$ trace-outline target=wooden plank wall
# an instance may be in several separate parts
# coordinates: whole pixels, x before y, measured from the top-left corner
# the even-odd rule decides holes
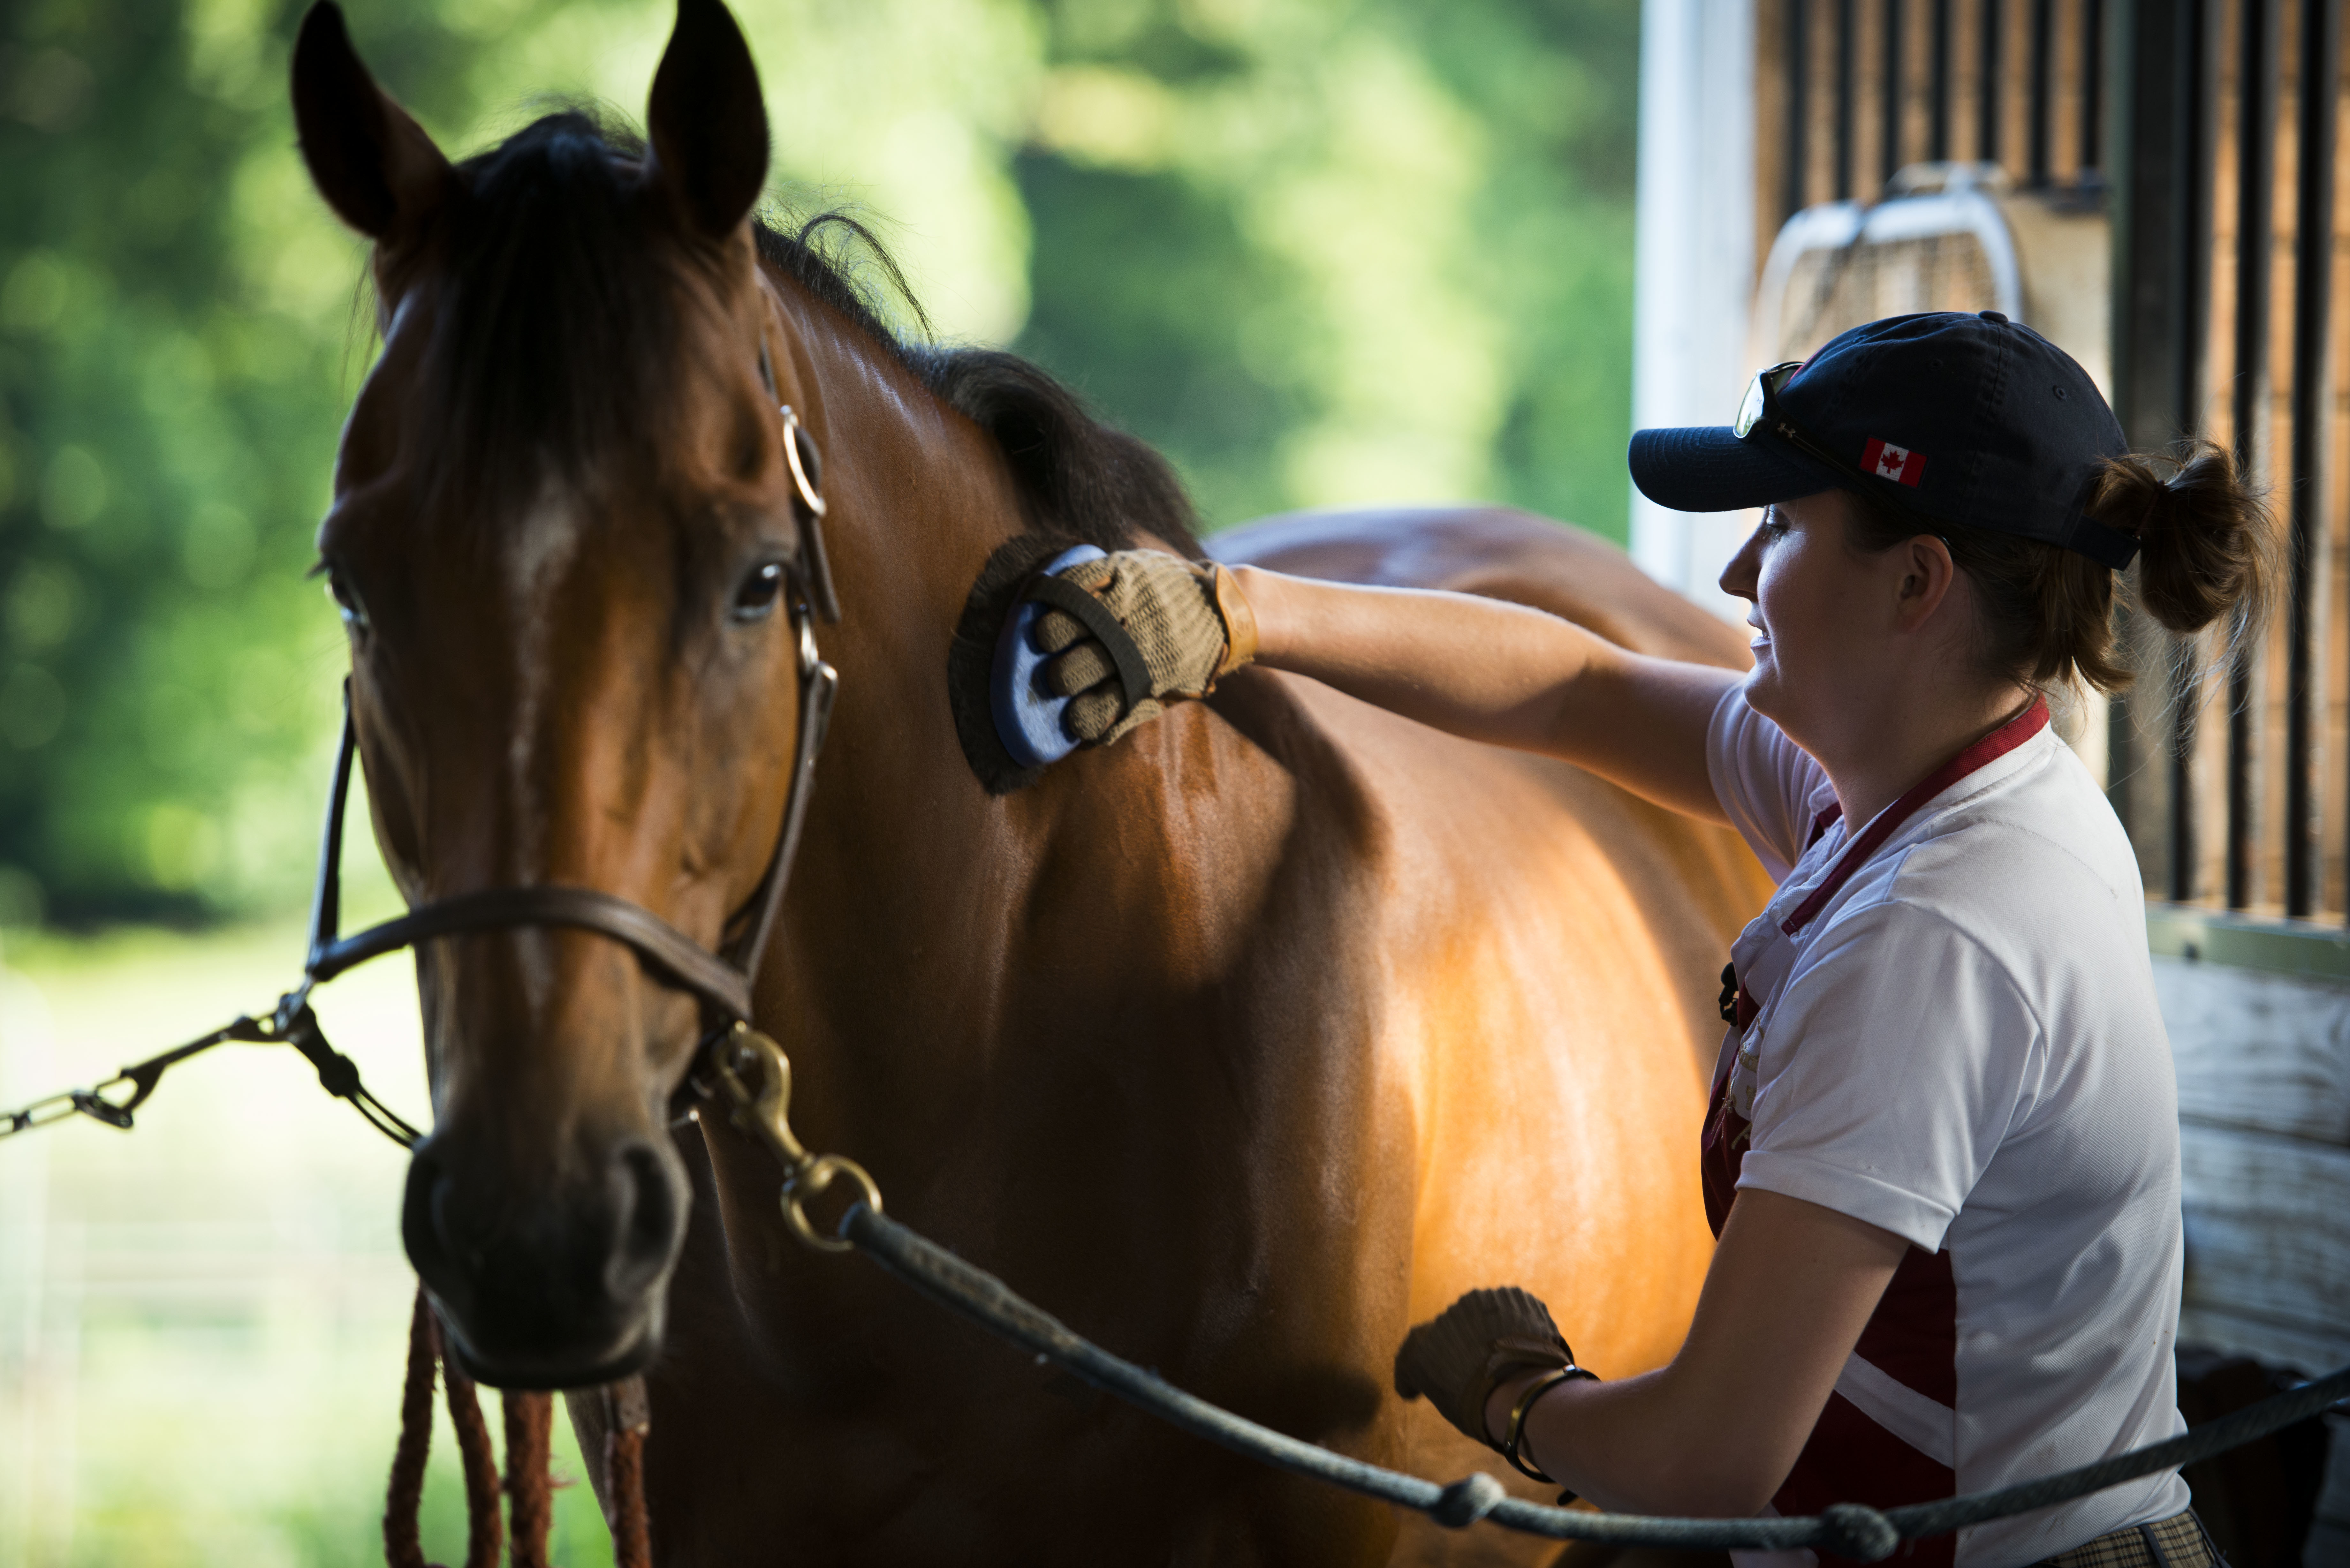
[[[2113,0],[1756,0],[1756,256],[1762,257],[1784,219],[1803,205],[1835,200],[1877,201],[1892,173],[1908,163],[1949,160],[1990,161],[2006,168],[2019,188],[2072,185],[2102,160],[2110,74],[2101,57],[2091,70],[2092,38],[2103,36]],[[2045,124],[2034,126],[2033,85],[2035,36],[2045,26]]]
[[[2231,1349],[2314,1373],[2350,1363],[2350,986],[2179,959],[2157,959],[2157,987],[2178,1068],[2188,1265],[2181,1340]]]
[[[2283,528],[2293,486],[2294,310],[2299,230],[2302,53],[2309,22],[2327,0],[2208,0],[2203,8],[2210,170],[2208,296],[2195,379],[2196,433],[2245,453]],[[2223,633],[2182,643],[2151,639],[2147,652],[2199,680],[2149,679],[2130,711],[2137,741],[2130,824],[2152,896],[2235,907],[2257,915],[2286,915],[2287,617],[2279,613],[2254,644],[2254,660],[2231,689]],[[2350,686],[2350,170],[2342,155],[2344,80],[2336,93],[2327,386],[2316,480],[2322,490],[2315,580],[2317,718],[2311,742],[2310,784],[2317,862],[2311,917],[2337,923],[2345,919],[2345,856],[2350,842],[2350,731],[2345,725],[2345,689]],[[2231,896],[2228,858],[2230,716],[2240,701],[2247,711],[2238,738],[2246,750],[2249,862]],[[2243,246],[2244,190],[2248,131],[2263,132],[2271,181],[2265,242]],[[2255,257],[2266,275],[2265,322],[2242,313],[2244,263]],[[2164,831],[2183,775],[2190,821],[2184,836]],[[2254,60],[2250,78],[2270,99],[2265,111],[2246,116],[2247,57]],[[2168,753],[2184,735],[2189,758],[2184,771],[2172,768]],[[2267,63],[2253,54],[2265,24]],[[2182,845],[2190,857],[2182,873],[2174,853]]]

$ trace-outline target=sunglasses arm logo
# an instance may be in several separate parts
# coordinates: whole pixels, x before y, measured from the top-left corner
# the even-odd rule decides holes
[[[1889,479],[1914,489],[1921,483],[1926,460],[1923,454],[1874,437],[1868,441],[1856,471],[1847,460],[1828,452],[1786,418],[1778,405],[1779,394],[1800,375],[1807,361],[1787,361],[1760,372],[1751,380],[1732,427],[1732,434],[1744,441],[1758,428],[1768,428],[1790,444],[1842,472]]]

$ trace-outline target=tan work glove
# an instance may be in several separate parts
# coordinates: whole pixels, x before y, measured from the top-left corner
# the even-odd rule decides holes
[[[1533,1373],[1571,1370],[1583,1376],[1543,1301],[1518,1287],[1469,1291],[1433,1320],[1412,1327],[1397,1354],[1393,1373],[1397,1392],[1408,1400],[1424,1396],[1461,1432],[1503,1453],[1523,1469],[1528,1467],[1510,1448],[1514,1432],[1496,1439],[1486,1428],[1486,1407],[1495,1388]]]
[[[1038,618],[1037,645],[1051,656],[1041,673],[1047,691],[1071,699],[1065,722],[1082,743],[1107,744],[1160,714],[1167,701],[1206,696],[1220,678],[1245,665],[1256,652],[1256,621],[1232,573],[1214,563],[1192,562],[1164,552],[1134,549],[1080,563],[1057,576],[1101,600],[1140,649],[1149,677],[1149,694],[1127,711],[1116,665],[1108,651],[1074,616],[1050,607]]]

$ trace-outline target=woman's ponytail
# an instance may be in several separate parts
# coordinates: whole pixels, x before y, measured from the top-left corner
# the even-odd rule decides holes
[[[2239,629],[2262,626],[2280,573],[2281,552],[2277,531],[2266,505],[2241,483],[2231,452],[2214,443],[2198,440],[2166,462],[2134,453],[2108,460],[2088,512],[2099,523],[2137,537],[2137,599],[2154,620],[2174,633],[2191,634],[2232,613]]]
[[[2282,548],[2274,521],[2261,497],[2245,487],[2229,451],[2199,440],[2167,454],[2129,454],[2106,460],[2086,512],[2095,520],[2140,541],[2135,566],[2135,600],[2151,618],[2173,633],[2190,634],[2229,616],[2231,641],[2241,646],[2261,629],[2281,574]],[[2132,680],[2113,622],[2118,574],[2088,556],[2043,541],[1977,527],[1933,525],[1975,587],[1985,670],[1994,678],[2045,688],[2080,680],[2107,692],[2125,689]],[[1849,491],[1848,535],[1855,548],[1876,553],[1920,533],[1918,519],[1871,493]]]

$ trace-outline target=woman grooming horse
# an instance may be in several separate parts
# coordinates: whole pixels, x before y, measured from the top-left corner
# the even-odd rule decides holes
[[[992,636],[1029,563],[1080,542],[1195,554],[1189,511],[1166,466],[1012,356],[901,341],[805,234],[753,221],[769,156],[760,85],[743,38],[716,0],[683,0],[639,145],[563,114],[454,163],[367,76],[332,5],[312,10],[294,53],[294,100],[304,157],[329,205],[371,240],[383,348],[347,424],[318,552],[349,631],[351,711],[378,841],[405,897],[422,909],[482,889],[571,888],[625,898],[714,952],[742,926],[774,854],[800,717],[789,564],[807,557],[787,441],[806,432],[842,618],[820,632],[841,690],[785,903],[754,987],[755,1022],[790,1054],[798,1129],[869,1168],[895,1213],[1017,1284],[1080,1330],[1209,1398],[1342,1451],[1442,1475],[1482,1454],[1388,1383],[1396,1339],[1499,1265],[1554,1299],[1591,1303],[1578,1341],[1611,1374],[1659,1365],[1687,1325],[1710,1246],[1678,1133],[1703,1110],[1709,963],[1762,884],[1733,835],[1671,817],[1570,766],[1463,742],[1268,670],[1020,786],[963,732],[965,644]],[[703,1021],[691,996],[605,931],[537,924],[424,940],[418,958],[434,1121],[410,1169],[402,1231],[456,1357],[494,1386],[578,1388],[642,1367],[652,1413],[643,1464],[659,1563],[1360,1563],[1545,1552],[1399,1521],[1390,1510],[1259,1469],[1037,1369],[868,1270],[803,1249],[778,1213],[773,1156],[721,1115],[673,1127]],[[1286,569],[1481,591],[1541,605],[1659,655],[1739,665],[1738,639],[1602,545],[1521,515],[1486,512],[1295,519],[1226,538]],[[592,1455],[602,1402],[572,1407]]]
[[[1569,759],[1687,815],[1734,826],[1783,884],[1735,945],[1700,1163],[1716,1250],[1690,1333],[1665,1367],[1602,1384],[1576,1364],[1541,1299],[1518,1289],[1473,1291],[1402,1342],[1396,1386],[1428,1397],[1465,1433],[1613,1509],[1679,1514],[1810,1513],[1841,1500],[1889,1507],[2031,1480],[2177,1434],[2174,1360],[2182,1258],[2175,1079],[2149,974],[2137,859],[2095,783],[2048,729],[2047,691],[2080,680],[2110,691],[2125,682],[2111,624],[2116,573],[2136,561],[2142,606],[2176,633],[2256,607],[2270,573],[2271,524],[2215,449],[2171,472],[2130,453],[2098,390],[2074,363],[2028,328],[1990,313],[1902,317],[1860,327],[1758,378],[1733,428],[1640,432],[1631,449],[1633,477],[1654,500],[1687,510],[1768,509],[1721,582],[1754,607],[1751,674],[1637,655],[1548,615],[1464,597],[1347,587],[1139,554],[1069,570],[1134,629],[1156,703],[1196,693],[1253,658],[1463,736]],[[1984,1568],[2051,1562],[2181,1568],[2214,1561],[2174,1471],[1917,1545],[1912,1559]],[[1076,734],[1112,741],[1150,717],[1121,700],[1105,645],[1056,612],[1038,630]],[[1605,1297],[1564,1301],[1569,1327]]]

